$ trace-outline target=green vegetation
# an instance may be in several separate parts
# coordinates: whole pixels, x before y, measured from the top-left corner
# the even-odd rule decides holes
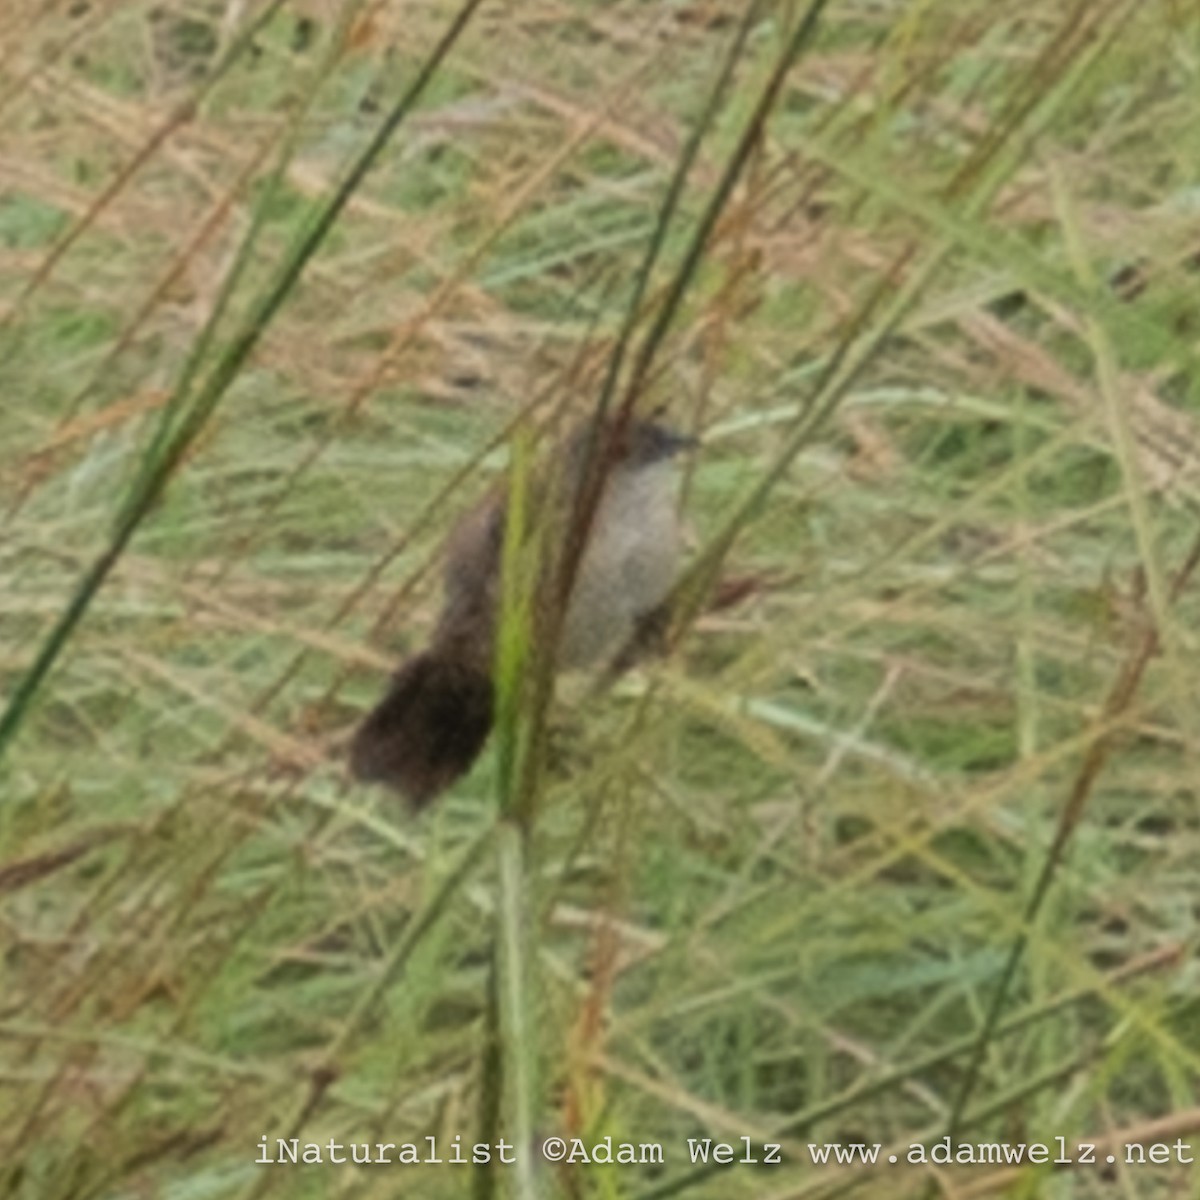
[[[1126,1142],[1200,1144],[1198,596],[1200,420],[1200,15],[1173,0],[885,0],[881,3],[472,5],[198,0],[50,5],[17,0],[0,41],[0,1193],[24,1200],[517,1196],[521,1198],[1168,1197],[1195,1189],[1192,1166],[1124,1164]],[[616,391],[705,436],[684,486],[694,542],[669,654],[606,686],[564,679],[552,704],[514,586],[505,627],[500,729],[476,771],[423,817],[346,779],[340,748],[397,659],[429,631],[444,531],[517,458],[520,478],[560,414],[589,412],[619,359]],[[1097,1166],[815,1167],[808,1143],[934,1144],[946,1134],[971,1142],[1096,1143]],[[255,1165],[260,1140],[399,1142],[514,1141],[525,1167]],[[526,1151],[547,1135],[663,1144],[662,1164],[549,1166]],[[691,1165],[688,1138],[781,1143],[783,1164]]]

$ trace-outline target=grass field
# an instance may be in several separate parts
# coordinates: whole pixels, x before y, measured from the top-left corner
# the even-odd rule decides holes
[[[1165,1198],[1195,1194],[1200,1136],[1200,704],[1200,11],[1182,0],[891,0],[449,3],[444,0],[9,0],[0,10],[0,1192],[27,1200],[457,1197],[804,1200],[843,1197]],[[524,693],[476,770],[425,815],[347,779],[341,747],[401,656],[422,643],[436,615],[438,547],[455,518],[505,473],[512,441],[549,453],[542,429],[593,407],[610,392],[703,437],[680,482],[691,563],[670,652],[604,688],[566,678],[546,721]],[[516,1165],[259,1165],[260,1141],[450,1144],[512,1145]],[[1095,1164],[904,1163],[944,1140],[1094,1146]],[[544,1137],[662,1145],[662,1162],[547,1164],[532,1148]],[[780,1163],[692,1164],[688,1138],[779,1149]],[[809,1146],[879,1143],[880,1165],[819,1165]]]

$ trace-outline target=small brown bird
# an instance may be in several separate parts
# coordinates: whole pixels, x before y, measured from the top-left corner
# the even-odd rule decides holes
[[[429,647],[399,666],[383,699],[358,728],[349,751],[351,770],[360,781],[384,783],[402,793],[414,807],[424,807],[470,768],[485,744],[493,722],[493,654],[500,586],[500,566],[507,512],[506,492],[494,493],[459,522],[447,542],[442,611]],[[597,664],[621,651],[663,602],[676,579],[682,542],[672,459],[695,441],[652,421],[613,419],[585,425],[569,440],[555,484],[534,489],[533,496],[552,498],[565,514],[573,513],[586,479],[599,480],[599,489],[567,603],[557,662],[567,669]]]

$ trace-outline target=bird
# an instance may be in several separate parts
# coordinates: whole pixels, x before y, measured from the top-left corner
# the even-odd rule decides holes
[[[569,670],[612,663],[657,616],[678,576],[683,540],[677,498],[675,459],[697,441],[658,421],[627,416],[592,418],[576,426],[558,457],[536,474],[530,494],[535,504],[552,504],[551,517],[560,518],[560,552],[570,536],[579,537],[577,563],[563,611],[556,666]],[[501,592],[501,563],[508,509],[507,489],[501,486],[459,520],[446,541],[441,612],[426,648],[404,661],[393,674],[383,697],[361,722],[350,741],[350,772],[359,782],[381,784],[403,796],[414,810],[422,810],[469,770],[485,746],[494,721],[494,653]],[[545,607],[535,606],[530,638],[545,636]],[[553,573],[543,565],[538,586],[547,587]]]

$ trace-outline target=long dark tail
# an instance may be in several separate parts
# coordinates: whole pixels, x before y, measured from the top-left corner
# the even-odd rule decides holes
[[[485,745],[493,720],[493,687],[488,673],[445,656],[435,649],[422,653],[404,663],[395,674],[385,697],[368,715],[355,733],[350,750],[350,770],[363,782],[380,782],[401,791],[415,808],[423,807],[468,770]]]

